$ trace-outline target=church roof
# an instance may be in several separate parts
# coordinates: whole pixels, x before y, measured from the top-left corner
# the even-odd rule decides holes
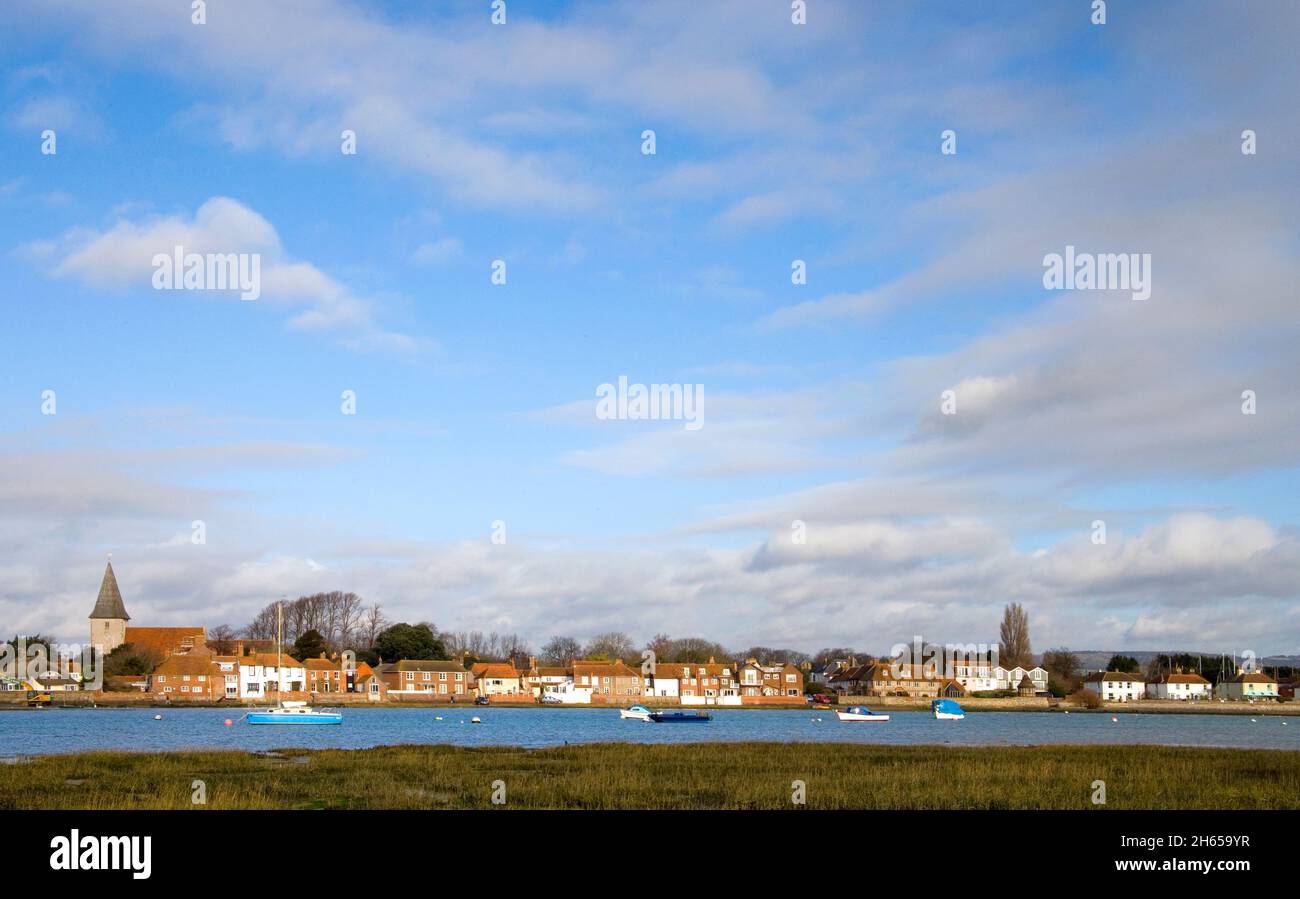
[[[88,618],[95,619],[118,619],[129,620],[130,616],[126,612],[110,561],[106,568],[99,592],[96,605]]]

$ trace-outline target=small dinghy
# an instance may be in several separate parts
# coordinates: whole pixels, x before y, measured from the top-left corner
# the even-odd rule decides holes
[[[934,718],[940,720],[961,720],[965,718],[965,713],[961,706],[955,701],[950,699],[934,699],[931,704],[931,710]]]
[[[840,721],[851,722],[885,722],[889,720],[889,715],[874,713],[865,706],[852,706],[845,710],[835,712]]]
[[[634,705],[627,709],[620,709],[620,719],[631,720],[636,720],[646,722],[651,721],[651,711],[647,708],[639,704]]]
[[[649,712],[649,720],[658,723],[707,723],[712,719],[708,712],[700,711],[691,712],[672,710],[662,711]]]

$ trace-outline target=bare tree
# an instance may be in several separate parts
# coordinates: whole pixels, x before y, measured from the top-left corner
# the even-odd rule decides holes
[[[364,611],[359,628],[359,634],[356,641],[362,649],[373,650],[377,636],[391,624],[383,613],[381,605],[376,603]]]
[[[213,628],[206,641],[207,645],[218,655],[230,655],[234,650],[234,644],[236,637],[234,628],[228,624],[222,624]]]
[[[1077,655],[1068,649],[1064,648],[1054,648],[1043,653],[1042,665],[1067,693],[1073,692],[1078,683],[1078,675],[1079,663]]]
[[[249,639],[258,640],[275,639],[277,626],[275,604],[273,603],[260,610],[251,622],[243,630],[243,636]]]
[[[1020,603],[1011,603],[1006,606],[1000,629],[999,662],[1003,667],[1028,666],[1032,663],[1032,650],[1030,641],[1028,615]]]
[[[582,656],[582,645],[576,638],[561,636],[554,636],[542,647],[541,652],[543,661],[553,666],[566,665]]]
[[[636,653],[635,645],[630,637],[622,632],[608,632],[595,636],[586,646],[583,654],[589,658],[602,657],[611,660],[632,658]]]

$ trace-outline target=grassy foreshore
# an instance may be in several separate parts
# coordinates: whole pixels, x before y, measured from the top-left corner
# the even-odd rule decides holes
[[[504,781],[507,809],[792,809],[793,781],[805,782],[808,809],[1093,809],[1094,780],[1105,781],[1107,809],[1300,809],[1300,752],[1128,746],[1056,746],[1025,748],[882,747],[842,744],[706,743],[685,745],[596,744],[529,751],[506,747],[393,746],[362,750],[287,750],[263,755],[228,751],[144,754],[112,752],[40,757],[0,766],[0,808],[9,809],[460,809],[491,808],[495,781]],[[195,779],[205,782],[206,805],[193,805]]]

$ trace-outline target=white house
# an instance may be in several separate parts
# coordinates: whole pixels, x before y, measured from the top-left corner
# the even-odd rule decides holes
[[[679,697],[680,681],[675,668],[669,665],[657,665],[655,671],[647,680],[646,695],[656,697],[670,697],[675,698]]]
[[[953,660],[951,676],[969,693],[993,691],[1007,688],[1001,685],[996,673],[1005,670],[995,666],[987,659],[964,658],[960,657]]]
[[[544,685],[543,690],[545,696],[553,696],[563,703],[568,704],[590,704],[594,690],[590,687],[577,687],[572,680],[567,680],[561,683]]]
[[[1231,678],[1220,682],[1215,689],[1215,693],[1218,698],[1233,700],[1261,700],[1276,699],[1279,694],[1279,686],[1277,681],[1260,672],[1241,672]]]
[[[241,699],[263,699],[274,695],[277,691],[296,692],[305,690],[306,674],[304,666],[291,656],[283,655],[279,660],[280,666],[277,670],[277,656],[273,653],[258,653],[239,658],[239,691]]]
[[[1017,690],[1024,678],[1028,677],[1033,684],[1036,693],[1044,693],[1048,692],[1049,678],[1048,672],[1040,666],[1036,666],[1029,668],[1019,666],[1009,669],[1003,669],[999,666],[997,670],[997,676],[1000,682],[999,690]]]
[[[1166,700],[1199,700],[1211,698],[1211,687],[1209,681],[1197,674],[1173,673],[1163,675],[1146,685],[1147,698]]]
[[[1136,701],[1145,696],[1145,682],[1141,675],[1121,672],[1099,672],[1088,676],[1086,680],[1091,689],[1095,690],[1103,701],[1119,702]]]

